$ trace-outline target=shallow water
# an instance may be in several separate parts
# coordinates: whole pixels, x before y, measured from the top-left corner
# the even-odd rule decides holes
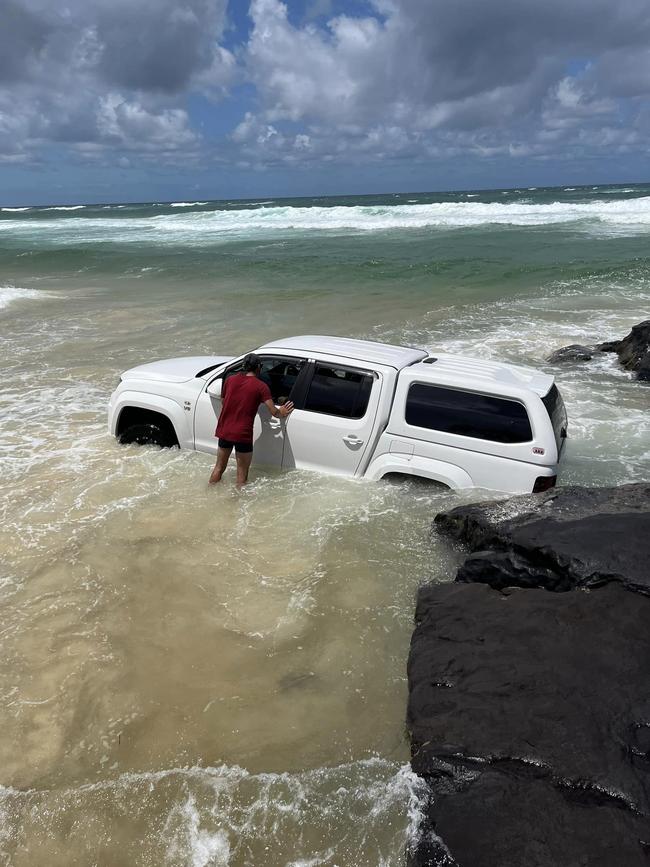
[[[254,472],[250,488],[238,493],[230,476],[218,489],[207,488],[211,458],[196,453],[118,446],[106,433],[106,402],[121,370],[146,360],[184,354],[235,353],[289,333],[328,333],[371,338],[534,365],[556,374],[567,404],[571,426],[563,483],[613,484],[650,477],[649,389],[631,380],[610,355],[588,365],[553,368],[543,360],[554,347],[621,336],[648,314],[650,298],[647,202],[600,190],[604,219],[592,214],[558,226],[556,213],[535,211],[535,225],[395,225],[402,217],[380,200],[383,224],[361,230],[330,226],[331,215],[311,213],[320,226],[306,230],[303,214],[281,215],[300,227],[248,225],[235,204],[238,236],[188,229],[188,210],[165,211],[166,239],[156,233],[153,210],[119,209],[137,221],[127,244],[128,216],[102,233],[78,211],[53,216],[42,212],[3,212],[0,236],[0,456],[0,769],[0,863],[15,865],[398,865],[416,824],[419,785],[408,770],[405,667],[416,588],[422,581],[449,581],[462,554],[430,531],[432,515],[462,498],[424,484],[374,484],[301,473]],[[335,201],[344,223],[353,224],[366,202]],[[554,202],[554,194],[541,190],[536,208]],[[576,191],[564,194],[575,209]]]

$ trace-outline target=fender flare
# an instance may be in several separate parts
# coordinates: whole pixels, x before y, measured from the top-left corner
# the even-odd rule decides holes
[[[400,458],[396,453],[386,453],[373,460],[364,475],[371,480],[378,480],[390,473],[397,473],[422,477],[439,482],[452,489],[463,489],[476,487],[470,475],[463,469],[453,464],[433,459],[416,456]]]
[[[116,436],[119,418],[123,410],[128,407],[132,407],[152,411],[164,416],[170,421],[173,427],[179,444],[181,448],[194,449],[193,432],[191,426],[192,420],[173,399],[137,391],[123,391],[119,396],[112,409],[111,428],[111,435]]]

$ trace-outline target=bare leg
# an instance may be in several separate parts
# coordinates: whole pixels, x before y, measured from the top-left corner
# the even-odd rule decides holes
[[[237,486],[240,487],[246,484],[248,480],[248,474],[251,464],[253,455],[252,451],[247,453],[236,453],[237,473]]]
[[[220,481],[228,463],[232,451],[232,447],[228,448],[224,448],[218,447],[217,460],[209,480],[209,484],[215,484]]]

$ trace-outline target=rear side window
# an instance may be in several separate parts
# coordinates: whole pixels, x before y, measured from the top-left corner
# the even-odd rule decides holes
[[[407,398],[405,416],[407,424],[458,435],[504,443],[516,443],[527,442],[532,439],[532,431],[525,407],[517,401],[436,386],[415,383],[410,386]]]
[[[362,418],[366,413],[372,388],[373,378],[372,374],[317,363],[304,405],[304,410],[354,419]]]

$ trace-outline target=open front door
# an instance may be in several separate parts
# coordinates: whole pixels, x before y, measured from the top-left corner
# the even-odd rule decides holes
[[[254,441],[253,464],[281,467],[282,463],[285,437],[285,420],[273,417],[265,405],[260,405],[254,423]],[[259,355],[262,366],[260,377],[269,387],[273,398],[276,403],[283,398],[289,399],[306,359],[273,355]],[[222,405],[222,398],[211,395],[208,390],[212,380],[206,386],[197,401],[194,424],[195,446],[197,450],[215,454],[218,446],[215,432]],[[241,369],[241,360],[218,374],[215,378],[223,380]]]

